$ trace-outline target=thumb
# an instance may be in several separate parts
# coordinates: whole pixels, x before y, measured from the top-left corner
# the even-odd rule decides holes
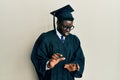
[[[64,68],[68,68],[70,66],[67,64],[65,64]]]

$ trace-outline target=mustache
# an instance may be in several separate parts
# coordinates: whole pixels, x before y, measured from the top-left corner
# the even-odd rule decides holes
[[[68,33],[71,31],[65,31],[65,34],[67,32]]]

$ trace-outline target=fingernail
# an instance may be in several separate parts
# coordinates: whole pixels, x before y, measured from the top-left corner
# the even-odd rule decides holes
[[[62,53],[61,55],[60,53],[60,57],[63,57]]]
[[[66,59],[64,58],[63,58],[64,60]]]

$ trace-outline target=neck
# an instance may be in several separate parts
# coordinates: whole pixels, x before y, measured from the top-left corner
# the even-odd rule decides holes
[[[60,34],[64,36],[65,36],[60,29],[57,29]]]

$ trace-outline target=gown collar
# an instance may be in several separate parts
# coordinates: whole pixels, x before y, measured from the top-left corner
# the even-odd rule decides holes
[[[56,34],[59,38],[60,40],[62,35],[63,37],[64,41],[65,40],[65,36],[63,36],[62,33],[61,35],[57,29],[55,30],[56,32]]]

